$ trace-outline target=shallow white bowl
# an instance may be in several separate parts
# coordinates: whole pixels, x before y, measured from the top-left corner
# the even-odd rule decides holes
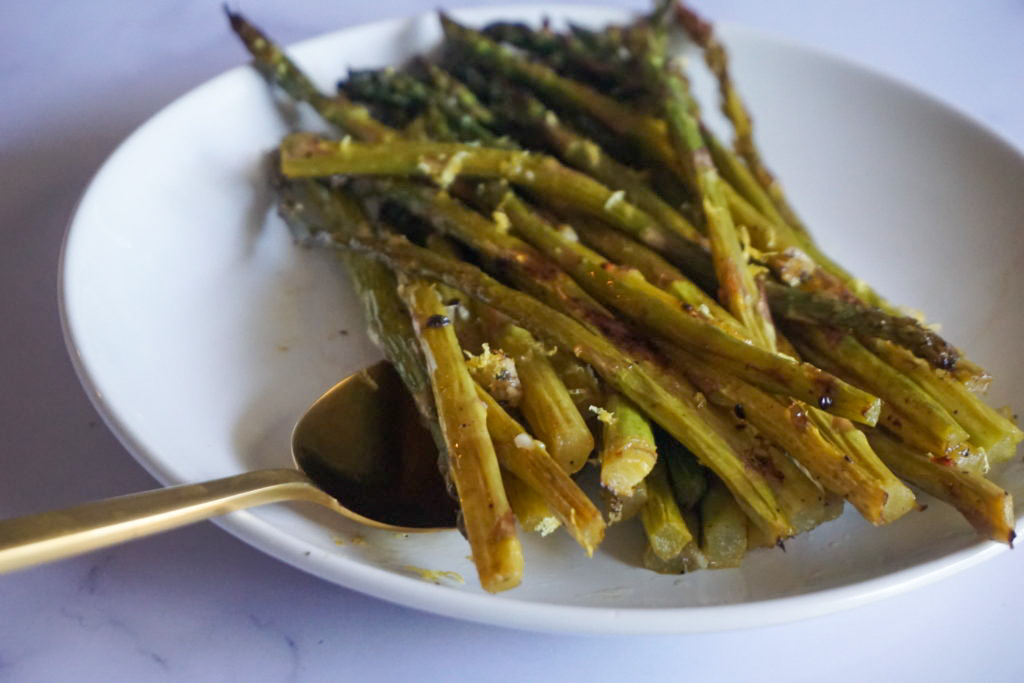
[[[70,351],[91,399],[127,448],[164,484],[179,484],[289,464],[289,428],[310,402],[339,378],[376,359],[343,276],[328,255],[297,249],[272,211],[264,183],[263,156],[287,132],[283,116],[262,79],[242,66],[212,80],[170,105],[127,139],[100,170],[83,198],[67,235],[62,266],[62,312]],[[1024,161],[1012,148],[973,122],[910,88],[836,58],[742,29],[723,27],[740,86],[757,117],[757,132],[769,159],[826,249],[892,299],[925,311],[997,377],[991,400],[1021,404],[1024,370],[1016,359],[1024,325],[1015,297],[1024,289],[1023,193]],[[298,506],[277,506],[232,514],[219,522],[233,534],[288,563],[339,584],[405,605],[460,618],[530,629],[584,632],[689,632],[748,627],[792,620],[848,608],[938,579],[1002,551],[1001,545],[980,541],[954,511],[939,503],[886,528],[875,530],[851,512],[778,550],[754,552],[741,569],[663,577],[638,568],[642,533],[630,524],[614,528],[598,556],[588,561],[566,535],[526,540],[526,574],[522,587],[495,597],[479,590],[464,541],[455,532],[407,538],[363,529],[321,510]],[[353,28],[304,42],[291,52],[325,89],[347,68],[393,64],[436,43],[440,32],[432,15]],[[575,7],[494,8],[456,13],[472,24],[509,16],[535,22],[545,13],[595,25],[624,19],[621,11]],[[405,567],[458,571],[467,583],[427,584]],[[1024,475],[1019,463],[999,473],[999,481],[1024,500]]]

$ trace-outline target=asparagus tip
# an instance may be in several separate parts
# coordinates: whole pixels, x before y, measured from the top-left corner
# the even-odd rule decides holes
[[[243,16],[237,10],[233,10],[227,2],[223,2],[222,8],[229,21],[231,27],[236,33],[240,33],[244,28],[247,23]]]

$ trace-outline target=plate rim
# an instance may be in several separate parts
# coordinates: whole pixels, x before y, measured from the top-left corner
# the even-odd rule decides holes
[[[260,551],[321,579],[389,602],[448,617],[523,630],[564,633],[697,633],[744,629],[787,623],[852,609],[945,579],[1006,551],[1005,545],[979,538],[954,552],[875,577],[807,593],[732,604],[668,608],[586,606],[503,600],[492,595],[460,592],[335,556],[307,544],[246,509],[209,520],[232,535]],[[125,148],[163,117],[169,116],[194,96],[253,70],[247,62],[225,70],[182,93],[153,113],[116,146],[86,183],[66,222],[58,259],[57,301],[62,336],[77,378],[99,416],[129,454],[164,487],[184,483],[142,445],[107,402],[79,350],[68,308],[66,266],[80,209]],[[716,22],[716,28],[727,36],[743,36],[809,55],[894,86],[945,112],[1008,151],[1024,166],[1024,151],[1011,140],[961,108],[930,93],[914,83],[847,56],[762,29],[726,22]],[[515,16],[529,11],[568,17],[576,13],[632,14],[629,9],[591,4],[533,4],[468,6],[446,10],[470,21],[492,15]],[[289,53],[313,48],[318,43],[340,42],[346,34],[398,25],[434,15],[431,11],[366,22],[319,34],[285,46]],[[1024,513],[1016,518],[1018,531],[1024,521]],[[339,577],[339,559],[348,565]],[[501,610],[491,609],[500,599]]]

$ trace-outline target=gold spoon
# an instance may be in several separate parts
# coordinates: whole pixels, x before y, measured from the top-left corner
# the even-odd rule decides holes
[[[260,470],[198,484],[183,485],[93,502],[65,509],[0,521],[0,573],[17,570],[139,538],[251,506],[284,501],[315,502],[362,524],[403,532],[433,531],[455,527],[456,509],[437,467],[437,452],[429,433],[419,424],[411,398],[389,364],[381,362],[340,381],[316,401],[296,423],[292,436],[292,454],[296,469]]]

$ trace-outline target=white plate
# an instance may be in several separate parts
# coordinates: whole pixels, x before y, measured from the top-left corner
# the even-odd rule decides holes
[[[138,460],[165,484],[186,483],[289,463],[289,429],[308,403],[339,378],[376,358],[343,277],[327,255],[294,248],[283,225],[270,211],[260,158],[287,130],[264,82],[249,68],[240,66],[179,99],[133,134],[100,170],[81,202],[67,235],[62,270],[63,314],[69,347],[87,390],[108,423]],[[1024,234],[1018,228],[1024,209],[1024,161],[1006,144],[962,116],[903,85],[832,57],[741,29],[723,27],[741,87],[757,116],[758,133],[769,158],[828,251],[887,294],[944,322],[946,334],[996,374],[993,402],[1023,404],[1024,368],[1017,360],[1023,328],[1016,295],[1024,290]],[[748,627],[808,617],[866,603],[951,574],[1001,551],[997,544],[979,541],[954,511],[938,503],[887,528],[873,529],[852,512],[778,550],[754,552],[742,569],[663,577],[638,568],[642,534],[629,524],[614,529],[598,556],[588,561],[565,534],[527,542],[524,585],[497,597],[479,590],[465,543],[455,532],[406,538],[362,529],[328,513],[301,506],[275,506],[232,514],[220,521],[228,531],[286,562],[336,583],[395,602],[450,616],[522,628],[582,632],[686,632]],[[346,68],[392,64],[433,45],[440,35],[433,16],[344,30],[297,45],[292,54],[327,89]],[[623,19],[620,11],[572,6],[546,10],[594,25]],[[545,9],[517,7],[458,13],[473,24],[504,16],[536,21]],[[403,566],[459,572],[467,584],[423,582]],[[1017,465],[998,478],[1024,501],[1024,475]]]

